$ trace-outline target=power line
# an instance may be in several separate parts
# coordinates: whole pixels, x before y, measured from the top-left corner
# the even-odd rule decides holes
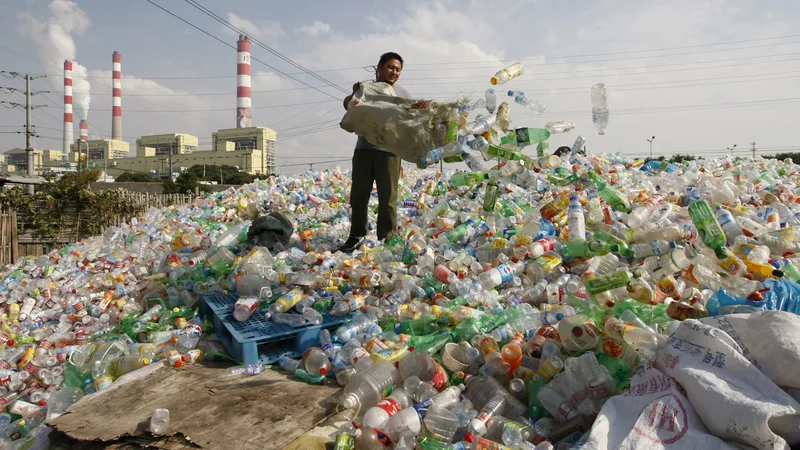
[[[565,56],[566,55],[544,56],[536,59],[514,58],[492,61],[482,60],[427,63],[407,63],[404,67],[404,72],[413,71],[452,70],[451,66],[443,69],[433,68],[416,69],[417,66],[448,66],[456,64],[471,64],[465,69],[477,69],[484,70],[489,67],[474,67],[473,64],[493,64],[518,61],[522,62],[529,61],[538,61],[542,59],[561,59],[578,58],[652,52],[706,47],[738,44],[752,42],[759,42],[771,40],[794,38],[800,37],[800,34],[775,37],[733,41],[725,42],[653,49],[625,51]],[[235,77],[235,75],[213,75],[209,76],[179,76],[145,77],[152,80],[189,79],[222,79]],[[794,44],[799,42],[789,42],[763,45],[759,46],[714,50],[714,52],[720,52],[788,45]],[[330,72],[336,72],[354,70],[363,70],[365,66],[356,66],[352,67],[316,70],[315,73]],[[538,64],[526,64],[529,65],[558,65],[583,63],[579,62],[545,62]],[[695,53],[683,53],[670,55],[659,55],[656,57],[675,56],[682,56]],[[623,60],[648,58],[654,56],[642,56],[635,58],[626,58]],[[619,59],[609,59],[605,60],[587,62],[602,62],[615,61]],[[290,75],[303,74],[307,72],[286,72]]]
[[[251,41],[284,61],[317,79],[338,90],[346,94],[350,93],[342,88],[332,83],[328,80],[309,70],[279,52],[264,44],[257,39],[250,37]],[[220,23],[232,30],[236,31],[243,35],[248,34],[203,6],[195,0],[184,0],[189,4]]]
[[[236,50],[236,47],[223,40],[170,11],[157,4],[151,0],[144,0],[172,16],[223,44],[235,50]],[[328,93],[310,85],[282,71],[251,55],[251,59],[261,63],[269,68],[278,72],[298,82],[330,97],[339,100],[341,100]]]
[[[219,108],[215,109],[202,109],[180,110],[172,110],[168,111],[160,110],[136,110],[126,109],[125,113],[160,113],[175,112],[179,113],[198,112],[215,112],[230,111],[232,108]],[[300,106],[312,104],[316,105],[321,102],[303,102],[301,103],[273,105],[258,107],[253,107],[253,109],[273,109],[278,108]],[[108,112],[113,110],[109,109],[93,108],[92,111]],[[340,98],[335,100],[325,100],[324,103],[329,103],[334,101],[341,102]],[[56,106],[51,108],[57,108]]]

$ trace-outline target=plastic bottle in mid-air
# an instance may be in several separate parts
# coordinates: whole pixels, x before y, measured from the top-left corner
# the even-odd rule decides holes
[[[494,88],[488,88],[485,93],[485,105],[487,110],[490,114],[494,113],[497,108],[497,96]]]
[[[526,107],[526,108],[540,116],[546,109],[546,105],[536,100],[531,98],[525,93],[521,91],[508,90],[508,96],[513,98],[516,103]]]
[[[583,150],[586,140],[584,136],[580,135],[576,138],[576,139],[571,148],[571,153],[574,154]]]
[[[499,71],[492,77],[490,81],[492,85],[504,84],[510,80],[519,76],[523,74],[524,68],[521,63],[518,62]]]
[[[591,101],[593,122],[598,130],[598,134],[604,135],[609,121],[609,114],[607,94],[606,85],[603,83],[597,83],[591,87]]]
[[[575,128],[575,124],[567,121],[559,121],[555,122],[550,122],[545,124],[545,128],[553,134],[564,133],[568,132]]]

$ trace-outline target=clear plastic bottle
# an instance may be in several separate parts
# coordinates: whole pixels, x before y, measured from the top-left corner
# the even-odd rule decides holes
[[[493,416],[503,414],[505,407],[506,401],[505,397],[498,395],[492,398],[482,407],[480,412],[477,417],[470,422],[469,428],[465,439],[469,442],[473,442],[476,437],[486,435],[488,422]]]
[[[395,389],[392,394],[379,402],[368,410],[365,414],[362,420],[363,427],[382,429],[391,417],[402,410],[411,406],[412,400],[410,396],[402,389]]]
[[[259,306],[259,301],[258,297],[240,297],[236,302],[234,307],[233,316],[237,321],[242,322],[246,321]]]
[[[568,132],[575,128],[575,124],[570,122],[564,121],[558,121],[556,122],[550,122],[545,124],[545,128],[553,134],[564,133]]]
[[[484,289],[489,290],[507,283],[524,272],[525,265],[519,261],[518,263],[510,262],[498,266],[480,274],[479,276],[479,280]]]
[[[540,116],[546,109],[546,105],[536,100],[529,97],[528,95],[521,91],[508,90],[508,96],[513,98],[516,103],[526,107],[531,111]]]
[[[169,425],[169,410],[164,408],[155,409],[151,417],[150,424],[150,430],[152,434],[159,435],[163,435],[167,432]]]
[[[422,381],[415,375],[405,379],[403,383],[403,389],[412,397],[415,402],[422,402],[428,400],[438,393],[438,392],[431,381]]]
[[[451,442],[455,434],[459,427],[459,420],[455,413],[444,407],[434,404],[428,408],[428,411],[423,421],[426,432],[442,442]]]
[[[386,430],[392,440],[398,439],[401,434],[410,431],[416,435],[420,432],[422,421],[425,417],[428,411],[430,406],[434,404],[443,408],[450,408],[458,403],[462,392],[464,391],[465,385],[461,385],[451,386],[429,399],[405,409],[391,417],[387,423]]]
[[[492,85],[504,84],[510,80],[519,76],[523,74],[524,68],[521,63],[518,62],[499,71],[492,77],[490,81]]]
[[[579,135],[574,142],[571,148],[572,155],[579,152],[583,150],[585,145],[586,140],[584,136],[580,135]]]
[[[225,374],[216,379],[220,381],[230,381],[246,377],[255,376],[270,368],[268,365],[260,364],[249,364],[242,366],[235,366],[227,368]]]
[[[603,83],[598,83],[592,86],[591,91],[592,117],[594,124],[598,130],[598,134],[604,135],[609,121],[609,114],[607,94],[606,85]]]
[[[326,375],[331,372],[332,369],[330,361],[323,351],[317,347],[311,347],[305,351],[302,358],[305,370],[312,374],[317,374]]]
[[[485,104],[487,111],[491,114],[495,112],[497,108],[497,96],[494,88],[488,88],[485,92]]]
[[[364,371],[356,374],[345,387],[343,395],[342,406],[347,409],[360,409],[372,407],[388,393],[387,390],[401,382],[400,373],[393,363],[384,360],[372,365]]]

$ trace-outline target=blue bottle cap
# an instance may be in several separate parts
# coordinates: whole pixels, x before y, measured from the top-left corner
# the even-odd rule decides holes
[[[512,96],[512,97],[514,96],[514,92],[513,90],[509,90],[508,92],[508,96]]]

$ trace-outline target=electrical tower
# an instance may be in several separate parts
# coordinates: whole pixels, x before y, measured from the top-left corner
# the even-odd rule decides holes
[[[16,72],[3,72],[1,73],[10,75],[11,77],[25,79],[26,87],[24,91],[16,88],[6,87],[1,88],[13,93],[17,92],[25,95],[26,101],[24,105],[16,102],[0,101],[0,103],[8,108],[24,108],[26,111],[26,123],[25,127],[26,141],[27,171],[27,176],[34,176],[35,174],[33,149],[31,143],[31,137],[38,137],[33,129],[31,122],[31,114],[33,109],[44,107],[48,105],[31,105],[31,96],[51,92],[49,91],[31,91],[31,81],[46,76],[33,76],[29,74],[24,74]],[[28,185],[28,193],[32,195],[34,192],[34,184]]]

